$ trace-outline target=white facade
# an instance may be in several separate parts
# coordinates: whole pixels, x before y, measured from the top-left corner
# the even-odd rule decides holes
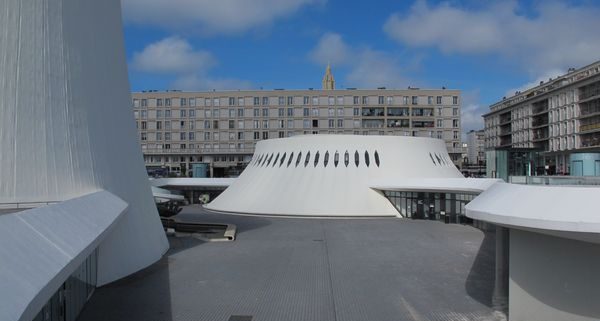
[[[105,190],[125,203],[126,209],[119,219],[107,236],[104,230],[113,223],[96,226],[95,234],[103,236],[98,244],[97,285],[103,285],[142,269],[159,259],[168,247],[153,200],[136,137],[135,121],[130,108],[130,96],[121,21],[120,0],[42,1],[5,0],[0,5],[0,205],[61,202]],[[71,215],[94,216],[106,215],[106,209],[99,205],[95,207],[86,206],[70,207],[58,212],[49,211],[61,227],[48,232],[52,237],[48,243],[66,241],[70,235],[87,226],[85,221],[73,221]],[[20,274],[12,277],[35,279],[37,285],[53,284],[68,276],[63,269],[54,276],[36,273],[35,269],[15,269]],[[0,240],[0,251],[9,256],[16,255],[20,252],[33,253],[36,243],[28,243],[29,235],[18,235],[22,240],[17,248],[8,248],[6,242]],[[9,260],[2,260],[2,273],[11,268]],[[79,256],[68,252],[67,261],[77,260]],[[46,295],[58,289],[43,288]],[[27,225],[23,220],[17,219],[10,222]],[[82,243],[80,249],[87,249],[89,244]],[[10,287],[11,294],[20,290]],[[8,216],[25,215],[19,212]],[[35,297],[38,303],[44,297]],[[3,281],[0,288],[7,289]],[[93,239],[77,239],[86,242]],[[29,286],[22,283],[15,286]],[[65,268],[73,264],[65,263]]]
[[[226,190],[206,207],[213,210],[228,212],[279,215],[322,216],[398,216],[398,211],[374,185],[391,185],[398,187],[405,181],[428,178],[434,179],[438,182],[448,179],[463,178],[448,155],[444,140],[425,138],[380,136],[325,135],[311,135],[262,141],[258,143],[254,157],[240,177]]]

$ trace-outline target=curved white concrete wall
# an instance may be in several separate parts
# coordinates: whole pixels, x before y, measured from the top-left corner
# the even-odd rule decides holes
[[[387,136],[321,135],[311,135],[262,141],[257,144],[254,156],[247,168],[231,186],[206,207],[213,210],[242,213],[281,215],[330,216],[394,216],[398,214],[397,210],[381,193],[370,186],[370,180],[401,181],[405,179],[426,178],[458,178],[463,177],[453,164],[447,152],[444,141],[426,138]],[[339,158],[337,167],[335,163],[336,152]],[[368,153],[369,164],[367,165],[365,153]],[[344,162],[348,151],[348,165]],[[316,153],[320,156],[315,164]],[[358,166],[354,157],[358,155]],[[326,154],[329,162],[325,164]],[[307,164],[305,160],[310,152]]]
[[[0,7],[0,203],[17,202],[61,201],[103,189],[107,190],[129,203],[129,209],[113,232],[100,246],[98,281],[100,285],[117,279],[147,266],[161,257],[168,245],[161,226],[144,169],[132,112],[122,31],[120,4],[119,0],[28,0],[3,0]]]

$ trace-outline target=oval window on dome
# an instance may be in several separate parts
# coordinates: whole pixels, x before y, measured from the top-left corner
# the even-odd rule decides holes
[[[374,155],[376,166],[379,167],[380,165],[380,160],[379,155],[377,151],[375,151]]]
[[[287,154],[285,151],[280,161],[279,167],[281,167],[284,162],[286,158]]]
[[[339,153],[337,150],[334,155],[334,166],[337,167],[339,163]]]
[[[349,164],[349,153],[350,152],[346,151],[344,157],[344,163],[347,168]]]
[[[267,162],[266,166],[268,167],[270,165],[274,155],[273,152],[268,159]]]
[[[370,160],[368,151],[365,151],[365,163],[368,168],[370,165]]]
[[[291,153],[286,166],[289,167],[291,164],[293,160],[294,154],[294,152],[291,152]]]
[[[305,157],[304,167],[307,167],[310,161],[310,152],[311,151],[307,152],[306,159]]]
[[[359,155],[358,151],[355,151],[354,158],[356,167],[358,167],[360,162],[359,159]]]
[[[302,152],[299,152],[298,156],[297,157],[296,164],[295,162],[295,167],[298,167],[300,163],[302,156]]]
[[[324,167],[327,167],[329,160],[329,153],[327,150],[324,156]]]
[[[258,165],[262,167],[266,161],[266,160],[268,156],[267,154],[263,154],[261,157],[261,159]]]
[[[433,157],[431,153],[429,153],[429,155],[433,163],[433,164],[437,166],[437,165],[434,158]]]
[[[319,159],[320,155],[319,151],[317,151],[315,155],[314,163],[314,167],[316,167],[318,164]]]
[[[274,168],[277,163],[280,156],[280,155],[278,152],[274,161],[273,160],[273,165],[272,165]]]

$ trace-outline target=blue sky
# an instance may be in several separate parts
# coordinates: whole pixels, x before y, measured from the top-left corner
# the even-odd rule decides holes
[[[482,127],[481,114],[487,111],[490,104],[513,92],[562,73],[570,67],[580,67],[600,59],[600,1],[398,1],[284,0],[122,0],[127,53],[130,69],[130,79],[133,91],[176,89],[189,90],[283,88],[290,89],[319,88],[324,66],[330,61],[339,88],[351,87],[372,88],[383,86],[390,88],[405,88],[409,85],[424,88],[454,88],[463,90],[463,130]]]

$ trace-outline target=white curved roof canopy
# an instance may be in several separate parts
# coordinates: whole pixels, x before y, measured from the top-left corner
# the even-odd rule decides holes
[[[261,141],[257,144],[254,156],[245,170],[233,184],[211,203],[205,206],[209,209],[228,212],[279,215],[326,216],[395,216],[399,213],[390,202],[378,191],[372,188],[372,182],[395,182],[401,185],[403,181],[416,181],[425,178],[435,180],[464,178],[454,165],[447,152],[445,142],[441,140],[426,138],[391,136],[319,135],[310,135]]]
[[[500,183],[492,185],[488,190],[481,194],[466,206],[466,212],[468,217],[512,228],[534,231],[540,233],[596,243],[600,243],[600,216],[598,212],[597,199],[600,195],[600,188],[594,187],[535,186]]]

